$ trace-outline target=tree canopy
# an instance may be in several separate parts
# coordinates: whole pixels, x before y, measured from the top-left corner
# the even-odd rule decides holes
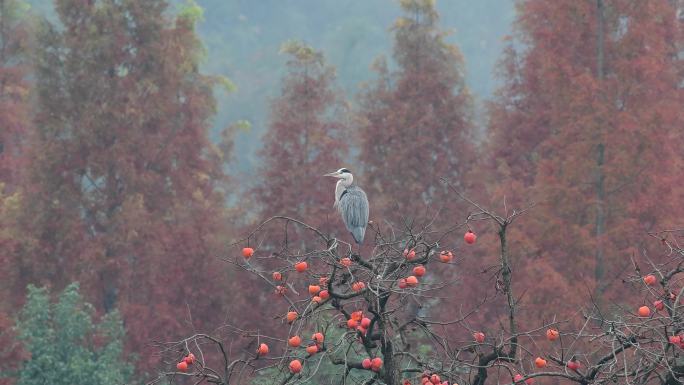
[[[25,346],[30,358],[22,364],[17,385],[47,384],[64,385],[95,384],[111,385],[127,383],[133,374],[133,365],[124,359],[124,343],[125,331],[119,313],[115,311],[109,313],[97,322],[94,318],[94,308],[84,300],[80,293],[78,284],[73,283],[67,286],[59,296],[56,302],[52,301],[49,290],[29,285],[26,303],[18,316],[17,327],[18,336]]]

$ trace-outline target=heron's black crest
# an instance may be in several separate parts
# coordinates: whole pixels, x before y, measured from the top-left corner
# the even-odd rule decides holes
[[[344,168],[343,168],[338,171],[341,173],[350,173],[350,171],[348,169]]]

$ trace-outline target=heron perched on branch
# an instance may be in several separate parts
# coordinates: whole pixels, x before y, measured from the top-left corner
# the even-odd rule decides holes
[[[357,244],[361,244],[364,238],[369,216],[369,205],[367,197],[364,191],[359,187],[353,183],[354,179],[352,174],[347,168],[342,168],[334,172],[324,175],[334,177],[339,179],[336,185],[335,192],[335,201],[334,206],[340,213],[347,229],[351,234]]]

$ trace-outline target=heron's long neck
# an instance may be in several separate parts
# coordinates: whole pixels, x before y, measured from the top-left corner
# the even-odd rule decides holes
[[[339,203],[340,198],[347,187],[351,186],[353,181],[353,177],[351,175],[347,178],[345,178],[339,179],[336,185],[335,194],[335,205],[336,207]]]

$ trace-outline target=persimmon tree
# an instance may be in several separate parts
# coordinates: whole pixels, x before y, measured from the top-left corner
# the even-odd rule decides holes
[[[648,254],[633,258],[633,273],[625,277],[625,282],[644,294],[614,306],[608,313],[591,301],[579,309],[572,319],[520,320],[526,308],[524,293],[517,291],[514,256],[521,255],[508,244],[508,232],[525,216],[534,215],[534,204],[498,213],[470,199],[448,182],[452,194],[466,202],[471,209],[460,222],[443,231],[425,228],[404,231],[372,225],[369,231],[374,241],[370,255],[355,254],[351,246],[299,220],[287,217],[270,217],[235,246],[241,247],[273,232],[273,228],[299,227],[318,238],[304,247],[285,243],[277,254],[243,247],[242,255],[226,258],[226,262],[261,279],[273,301],[259,321],[268,322],[270,314],[283,330],[277,335],[263,335],[258,324],[246,330],[227,325],[212,333],[191,335],[184,339],[159,345],[166,365],[161,376],[154,381],[191,379],[195,383],[237,384],[250,382],[282,384],[299,383],[321,383],[322,367],[332,366],[335,377],[325,380],[332,383],[397,384],[420,383],[444,384],[531,383],[542,378],[586,384],[623,383],[677,384],[682,373],[680,350],[684,345],[680,298],[684,293],[681,283],[684,271],[684,251],[677,243],[684,232],[653,233],[668,263],[656,264]],[[471,229],[489,227],[497,234],[498,264],[490,268],[491,279],[481,286],[481,295],[455,308],[443,309],[444,299],[460,287],[455,275],[481,241]],[[501,317],[485,324],[473,322],[474,316],[484,304],[500,306]],[[265,260],[275,260],[279,265],[275,271],[260,268]],[[463,235],[463,241],[458,250],[443,247]],[[453,271],[450,280],[438,280],[437,270]],[[570,298],[573,292],[558,292],[558,298]],[[193,365],[181,364],[192,353]]]

